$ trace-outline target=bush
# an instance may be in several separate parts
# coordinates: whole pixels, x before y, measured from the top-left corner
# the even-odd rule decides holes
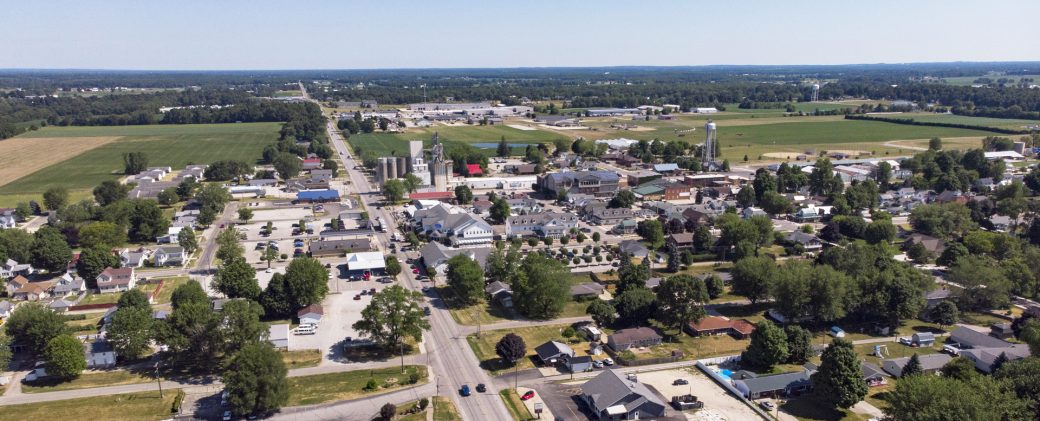
[[[64,319],[67,321],[72,321],[85,320],[86,318],[86,314],[77,314],[73,315],[63,315]]]
[[[365,391],[372,391],[376,390],[380,387],[375,379],[369,379],[364,388]]]
[[[562,332],[562,336],[565,338],[571,338],[575,336],[576,335],[576,331],[575,330],[572,326],[567,326]]]
[[[180,408],[182,404],[183,400],[185,396],[185,392],[182,390],[178,390],[174,400],[171,406],[171,414],[176,414],[180,412]]]
[[[425,398],[420,399],[419,403],[418,403],[420,410],[425,410],[428,406],[430,402],[429,399],[424,397]]]
[[[409,373],[408,378],[409,385],[410,384],[415,384],[419,382],[420,378],[420,376],[418,372],[414,372]]]

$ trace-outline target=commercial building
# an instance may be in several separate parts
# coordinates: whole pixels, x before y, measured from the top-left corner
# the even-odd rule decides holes
[[[539,188],[544,192],[550,192],[555,195],[562,191],[569,195],[576,194],[585,194],[597,197],[612,197],[617,193],[620,183],[620,177],[613,171],[569,171],[546,174],[538,177]]]

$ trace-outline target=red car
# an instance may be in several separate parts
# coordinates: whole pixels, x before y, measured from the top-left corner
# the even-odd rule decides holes
[[[419,274],[419,269],[416,268],[412,270],[412,273],[415,274]]]
[[[526,401],[534,397],[535,396],[535,392],[532,390],[525,393],[525,394],[521,396],[521,399],[522,401]]]

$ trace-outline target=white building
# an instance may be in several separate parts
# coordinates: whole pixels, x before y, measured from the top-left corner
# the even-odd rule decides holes
[[[696,107],[691,110],[692,112],[700,114],[708,114],[717,113],[718,109],[714,107]]]

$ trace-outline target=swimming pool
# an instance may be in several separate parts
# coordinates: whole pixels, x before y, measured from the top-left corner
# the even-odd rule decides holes
[[[715,371],[723,378],[727,380],[731,380],[731,376],[733,373],[731,370],[727,369],[720,369]]]

